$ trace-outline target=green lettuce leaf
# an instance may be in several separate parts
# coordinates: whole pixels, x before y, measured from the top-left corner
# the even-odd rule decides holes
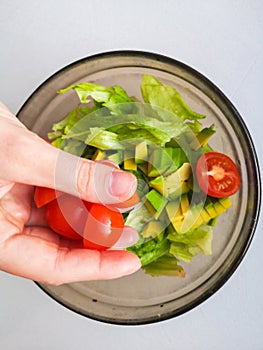
[[[79,141],[72,140],[71,142],[65,142],[65,144],[61,145],[59,148],[63,149],[64,151],[80,157],[84,155],[83,154],[85,150],[86,146],[83,142]]]
[[[205,118],[205,116],[197,113],[192,110],[183,99],[179,93],[176,89],[170,86],[165,86],[156,78],[147,74],[142,75],[141,91],[142,95],[145,102],[146,103],[159,107],[162,110],[166,110],[181,118],[183,121],[186,120],[196,121],[196,120]],[[194,124],[196,129],[197,122]]]
[[[64,138],[69,138],[84,141],[86,140],[90,133],[90,128],[101,128],[117,134],[120,140],[124,140],[133,139],[138,141],[138,139],[145,139],[158,145],[162,146],[173,138],[174,138],[181,134],[186,128],[180,121],[176,122],[163,121],[142,115],[133,114],[111,115],[101,115],[101,110],[99,110],[87,115],[87,117],[82,118],[69,130],[64,134]]]
[[[192,258],[198,254],[202,253],[206,255],[212,255],[212,246],[213,232],[211,226],[207,225],[208,224],[204,224],[199,227],[191,231],[184,233],[169,233],[167,238],[171,243],[169,252],[177,258],[189,262],[193,259]]]
[[[78,106],[68,113],[65,118],[58,122],[59,123],[54,123],[52,127],[52,132],[48,132],[48,139],[53,140],[59,137],[67,134],[73,126],[79,122],[83,117],[88,115],[88,114],[93,112],[98,108],[96,107],[80,107]]]
[[[174,276],[183,277],[185,276],[185,272],[182,266],[178,265],[178,261],[175,257],[168,254],[162,256],[156,260],[148,264],[143,267],[144,271],[154,277],[157,276]]]
[[[78,96],[81,103],[87,103],[91,101],[89,98],[90,97],[96,102],[102,106],[109,108],[114,115],[118,113],[123,112],[123,107],[119,106],[121,104],[125,104],[130,102],[134,102],[134,98],[129,96],[123,88],[119,86],[113,86],[107,87],[92,83],[84,82],[78,84],[74,84],[64,89],[58,91],[58,93],[62,94],[67,92],[72,89],[75,90]],[[124,109],[128,107],[125,105]]]
[[[90,128],[86,138],[85,139],[85,144],[95,147],[102,150],[119,150],[124,148],[122,144],[120,142],[117,134],[111,132],[103,129],[104,128]]]
[[[133,252],[140,258],[143,267],[157,260],[161,257],[169,253],[170,244],[168,240],[166,239],[160,240],[162,241],[149,240],[140,244],[137,243],[136,245],[128,248],[126,249]]]

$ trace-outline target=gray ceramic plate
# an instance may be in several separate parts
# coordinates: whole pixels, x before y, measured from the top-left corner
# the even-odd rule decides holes
[[[233,205],[220,219],[220,223],[214,229],[213,256],[198,256],[189,264],[183,264],[186,272],[186,278],[164,277],[152,277],[140,271],[130,276],[110,281],[83,282],[53,287],[54,286],[39,285],[47,294],[66,307],[82,315],[101,321],[118,324],[139,324],[155,322],[177,316],[193,308],[209,297],[223,285],[239,265],[250,244],[257,222],[260,203],[260,186],[259,169],[255,152],[251,138],[242,118],[232,104],[216,86],[195,70],[175,60],[155,54],[130,51],[119,51],[96,55],[83,59],[64,68],[43,83],[26,102],[20,111],[18,116],[26,126],[43,136],[50,130],[53,123],[63,118],[77,104],[77,97],[73,94],[56,95],[58,90],[76,82],[89,81],[104,85],[121,85],[131,94],[140,98],[140,90],[141,74],[146,73],[153,74],[165,84],[176,87],[194,111],[207,115],[205,125],[215,124],[217,133],[212,139],[211,146],[216,150],[227,154],[235,160],[239,167],[242,178],[242,188],[232,199]]]

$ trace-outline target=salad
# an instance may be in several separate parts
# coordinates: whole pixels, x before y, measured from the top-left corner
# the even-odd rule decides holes
[[[59,91],[60,95],[74,89],[79,99],[79,103],[64,119],[53,125],[48,137],[54,146],[72,154],[96,161],[112,161],[122,169],[131,172],[137,177],[138,185],[135,195],[117,208],[84,202],[84,207],[79,208],[79,202],[72,196],[49,189],[37,187],[35,191],[35,202],[38,207],[46,206],[47,221],[53,230],[70,239],[82,239],[78,232],[83,232],[83,246],[90,249],[107,249],[113,246],[120,236],[124,225],[134,227],[139,234],[139,241],[127,249],[138,255],[145,272],[153,276],[163,275],[185,277],[185,271],[181,264],[182,261],[189,262],[198,254],[212,255],[213,228],[221,215],[232,205],[230,197],[238,191],[241,182],[239,172],[234,162],[226,155],[211,149],[208,142],[216,131],[214,125],[202,126],[205,116],[192,110],[183,99],[179,92],[173,87],[164,85],[152,75],[144,74],[140,86],[142,101],[130,95],[120,86],[103,86],[87,82],[76,84]],[[65,218],[68,214],[78,225],[77,229],[69,224]]]

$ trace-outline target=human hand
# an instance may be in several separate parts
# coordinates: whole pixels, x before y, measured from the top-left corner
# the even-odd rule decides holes
[[[28,130],[4,105],[0,103],[0,233],[0,270],[37,281],[46,284],[54,285],[85,280],[112,279],[133,273],[140,268],[140,262],[136,254],[123,250],[116,250],[100,251],[84,249],[80,247],[78,242],[64,239],[47,227],[43,210],[35,207],[33,201],[34,186],[42,186],[56,189],[74,195],[78,195],[83,199],[90,202],[117,203],[129,199],[136,189],[136,178],[131,174],[106,165],[87,160],[70,155],[50,145],[35,134]],[[131,228],[125,226],[121,239],[122,248],[135,243],[138,237],[136,232]]]

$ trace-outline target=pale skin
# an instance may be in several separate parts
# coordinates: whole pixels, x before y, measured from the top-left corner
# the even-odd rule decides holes
[[[53,285],[80,281],[118,278],[136,272],[140,267],[140,262],[137,256],[132,253],[122,249],[110,250],[101,252],[94,250],[83,249],[78,243],[64,239],[48,228],[46,223],[43,209],[36,209],[33,202],[34,186],[42,186],[52,188],[59,186],[59,190],[76,195],[76,189],[81,198],[91,202],[101,202],[102,197],[104,202],[113,204],[127,200],[136,191],[136,178],[131,174],[117,169],[111,165],[97,163],[82,159],[71,156],[66,160],[70,163],[77,164],[75,177],[71,181],[75,180],[75,189],[68,186],[67,180],[55,181],[57,159],[61,156],[61,151],[50,145],[26,128],[4,105],[0,103],[0,245],[0,270],[46,284]],[[137,232],[126,226],[118,245],[124,248],[135,243],[138,238]]]

